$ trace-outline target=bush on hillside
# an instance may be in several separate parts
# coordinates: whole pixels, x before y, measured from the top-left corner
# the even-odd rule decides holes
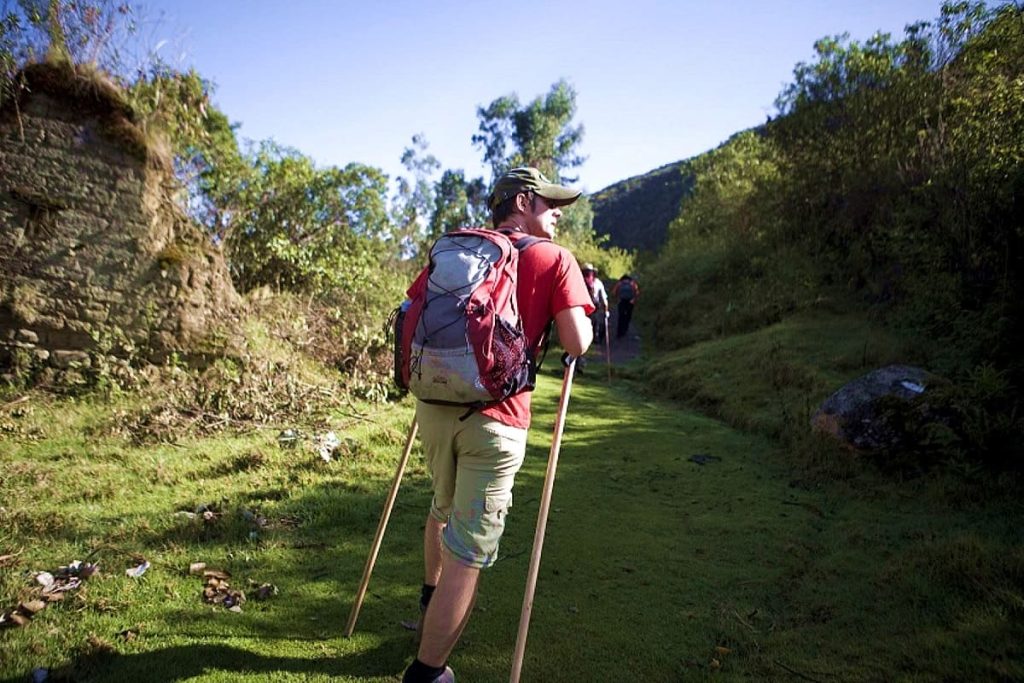
[[[804,250],[772,240],[770,207],[781,180],[774,143],[763,135],[753,131],[740,134],[728,143],[693,162],[698,181],[685,209],[669,227],[669,241],[657,259],[644,269],[644,306],[651,339],[659,349],[670,350],[703,340],[750,331],[778,322],[784,315],[825,303],[818,270]]]
[[[990,10],[980,3],[946,3],[937,21],[914,24],[900,42],[882,34],[860,44],[841,36],[816,43],[817,61],[797,65],[794,82],[779,98],[780,116],[758,133],[744,133],[694,163],[695,191],[671,226],[668,245],[645,270],[645,306],[657,348],[668,351],[698,341],[770,325],[795,311],[816,307],[857,310],[917,339],[912,361],[967,387],[980,368],[991,368],[1011,387],[1024,383],[1024,364],[1018,351],[1024,339],[1024,303],[1016,294],[1024,285],[1024,235],[1019,228],[1024,169],[1024,11],[1008,3]],[[1008,392],[1002,402],[983,402],[963,414],[965,452],[992,465],[1022,467],[996,453],[1013,442],[1005,434],[1024,436],[1017,393]]]

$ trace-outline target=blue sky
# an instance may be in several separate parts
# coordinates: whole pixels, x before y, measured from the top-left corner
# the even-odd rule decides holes
[[[721,0],[543,1],[496,2],[441,0],[290,0],[142,0],[142,42],[179,69],[192,66],[216,84],[215,102],[239,128],[239,136],[254,140],[273,139],[312,157],[321,166],[359,162],[379,167],[392,176],[404,173],[399,158],[414,134],[423,133],[443,166],[490,178],[470,137],[477,131],[476,108],[514,91],[523,103],[545,93],[562,77],[577,90],[577,121],[585,126],[582,150],[589,160],[577,170],[580,187],[590,193],[618,181],[711,149],[737,131],[763,122],[797,62],[811,60],[815,39],[844,32],[861,41],[880,29],[899,37],[908,23],[937,17],[941,0]]]

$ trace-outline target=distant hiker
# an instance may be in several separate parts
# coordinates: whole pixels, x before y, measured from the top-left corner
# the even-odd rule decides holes
[[[640,292],[638,282],[628,274],[624,274],[614,285],[612,291],[612,297],[617,300],[618,317],[617,326],[617,338],[623,338],[627,333],[631,320],[635,304]]]
[[[584,263],[582,270],[583,276],[595,308],[590,317],[592,322],[595,342],[600,345],[604,345],[605,333],[605,327],[607,323],[609,306],[607,293],[602,281],[597,275],[599,271],[590,263]]]
[[[481,569],[494,564],[512,498],[513,479],[523,463],[531,414],[531,392],[522,392],[491,406],[468,411],[465,406],[438,405],[417,400],[416,413],[426,464],[432,478],[433,498],[424,533],[424,582],[421,594],[420,644],[417,657],[404,673],[403,682],[451,683],[455,676],[446,661],[460,636],[473,607]],[[593,339],[589,315],[594,308],[576,260],[566,249],[552,242],[562,207],[575,202],[582,193],[548,181],[535,167],[512,168],[498,179],[488,199],[494,228],[508,233],[513,242],[529,234],[542,240],[519,253],[517,286],[519,310],[528,343],[536,354],[549,323],[553,320],[562,346],[571,356],[582,357]]]

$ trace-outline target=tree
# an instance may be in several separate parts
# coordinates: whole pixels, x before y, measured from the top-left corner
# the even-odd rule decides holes
[[[574,183],[578,178],[568,177],[564,173],[581,165],[586,159],[578,153],[584,131],[583,124],[572,124],[576,111],[576,92],[564,79],[554,83],[546,96],[536,98],[524,107],[515,93],[498,98],[485,107],[478,108],[479,133],[473,136],[472,142],[484,152],[484,161],[490,165],[494,180],[511,167],[528,165],[536,167],[555,182]],[[605,272],[631,272],[633,263],[632,256],[618,249],[607,249],[593,232],[593,207],[587,197],[582,197],[564,210],[558,225],[558,241],[572,251],[578,260],[595,263]],[[444,216],[434,228],[456,224],[461,216]],[[481,212],[487,208],[481,202]]]
[[[394,240],[397,248],[395,256],[414,256],[420,249],[425,227],[431,219],[434,206],[435,187],[430,177],[442,166],[435,156],[427,153],[429,144],[421,132],[412,137],[412,145],[404,150],[401,160],[402,165],[413,175],[411,180],[401,176],[397,180],[397,191],[393,204]]]
[[[584,131],[582,124],[572,126],[572,120],[576,113],[576,92],[564,79],[554,84],[546,96],[536,98],[525,107],[521,106],[518,97],[515,93],[498,98],[485,108],[478,108],[479,133],[472,137],[472,143],[484,151],[484,160],[491,166],[494,179],[509,168],[526,165],[537,167],[551,179],[572,182],[576,179],[563,177],[562,173],[583,164],[585,158],[577,153]]]
[[[225,243],[236,286],[245,291],[263,285],[299,292],[322,293],[332,289],[354,292],[372,281],[384,257],[384,239],[388,231],[386,204],[386,178],[378,169],[351,163],[343,169],[332,167],[318,170],[310,158],[266,140],[249,159],[255,173],[241,192],[238,215]]]
[[[446,170],[435,187],[434,200],[434,210],[429,224],[427,238],[431,242],[444,233],[460,228],[470,226],[485,225],[489,223],[489,216],[486,205],[486,195],[487,191],[482,178],[467,180],[463,170]]]
[[[238,124],[231,124],[225,114],[212,103],[214,85],[192,69],[184,74],[157,62],[136,78],[127,91],[130,102],[147,128],[157,128],[166,135],[172,151],[175,174],[184,189],[179,195],[183,209],[206,228],[216,241],[222,241],[231,230],[233,218],[241,214],[240,191],[248,182],[253,170],[241,153],[235,133]]]

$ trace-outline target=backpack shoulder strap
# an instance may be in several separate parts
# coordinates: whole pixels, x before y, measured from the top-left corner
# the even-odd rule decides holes
[[[513,243],[516,249],[521,253],[530,247],[541,242],[546,241],[545,239],[529,235],[526,235],[515,240]]]
[[[497,231],[509,238],[515,247],[520,253],[534,245],[543,242],[550,241],[548,239],[526,234],[525,233],[513,240],[511,235],[516,235],[518,231],[503,229]]]

